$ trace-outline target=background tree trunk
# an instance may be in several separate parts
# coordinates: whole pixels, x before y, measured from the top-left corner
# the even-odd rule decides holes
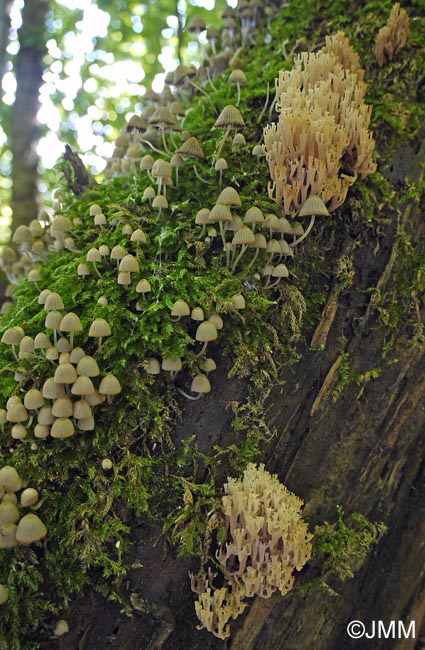
[[[49,0],[26,0],[22,15],[22,25],[19,31],[19,39],[20,47],[16,59],[16,97],[11,115],[10,135],[13,158],[12,174],[13,192],[12,196],[13,228],[26,223],[37,217],[38,208],[37,201],[37,171],[38,159],[36,148],[40,135],[39,125],[37,121],[37,112],[39,108],[39,91],[42,81],[42,75],[43,69],[42,60],[45,53],[45,23],[46,15],[49,4]]]
[[[11,0],[0,0],[0,86],[6,69],[7,58],[7,54],[6,50],[8,43],[8,37],[10,25],[10,9],[12,4]]]

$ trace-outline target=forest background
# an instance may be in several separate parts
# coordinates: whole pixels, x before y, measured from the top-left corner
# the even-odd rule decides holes
[[[25,0],[0,0],[0,73],[1,87],[0,120],[0,244],[9,241],[13,214],[13,227],[28,223],[38,214],[40,194],[47,198],[47,190],[54,187],[56,173],[52,169],[62,154],[66,143],[82,154],[83,162],[95,175],[101,173],[113,148],[113,142],[129,115],[142,108],[141,101],[148,87],[161,90],[166,72],[175,68],[179,62],[189,63],[199,57],[199,42],[183,29],[194,14],[202,16],[210,24],[218,25],[225,0],[155,0],[143,3],[135,0]]]

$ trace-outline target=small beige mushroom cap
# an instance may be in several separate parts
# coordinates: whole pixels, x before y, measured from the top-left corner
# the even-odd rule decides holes
[[[71,388],[71,393],[74,395],[83,396],[87,396],[92,395],[95,391],[94,385],[89,377],[84,375],[79,375],[77,379],[73,384]]]
[[[114,375],[110,374],[104,377],[101,382],[98,389],[100,394],[105,395],[115,395],[120,393],[122,389],[119,381]]]
[[[52,344],[49,338],[44,332],[40,332],[35,336],[34,341],[34,348],[35,350],[40,349],[46,349],[52,346]]]
[[[84,396],[84,398],[89,404],[89,405],[93,407],[104,402],[106,398],[106,396],[105,395],[101,395],[98,390],[95,390],[93,394]]]
[[[21,440],[27,437],[27,430],[23,425],[19,424],[16,424],[12,427],[11,432],[12,439]]]
[[[7,345],[19,345],[24,335],[24,331],[19,327],[15,326],[6,330],[3,334],[2,339],[1,337],[1,342]]]
[[[9,501],[3,501],[0,505],[0,526],[11,523],[14,524],[18,521],[19,517],[19,512],[15,504]]]
[[[78,316],[72,312],[68,312],[63,318],[59,326],[60,331],[67,332],[77,332],[82,331],[83,327],[81,322]]]
[[[32,513],[26,515],[19,521],[16,533],[16,540],[21,544],[27,545],[40,540],[47,535],[47,528],[38,516]]]
[[[159,362],[156,358],[152,357],[148,357],[146,361],[147,366],[146,364],[145,370],[147,374],[154,375],[160,374],[160,366]]]
[[[91,337],[102,338],[108,336],[112,334],[110,326],[106,320],[102,318],[96,318],[92,323],[89,330],[89,336]]]
[[[73,384],[77,379],[77,374],[76,370],[73,365],[69,362],[58,365],[55,371],[54,378],[54,382],[58,384]]]
[[[94,430],[95,426],[94,416],[90,416],[86,418],[82,418],[77,421],[77,425],[80,430],[86,431],[90,431]]]
[[[130,238],[130,241],[138,243],[146,243],[147,239],[146,240],[146,235],[142,229],[138,228],[139,229],[134,230]]]
[[[62,299],[60,295],[56,292],[50,292],[46,298],[44,305],[44,309],[47,311],[56,311],[64,309],[64,304]]]
[[[53,633],[56,637],[62,636],[68,632],[69,630],[69,626],[66,620],[62,619],[61,619],[59,620],[58,620],[55,626]]]
[[[45,319],[45,327],[51,329],[55,330],[59,330],[60,325],[62,321],[63,317],[62,313],[56,310],[48,312],[48,313]]]
[[[180,357],[176,357],[178,358],[164,358],[162,361],[162,369],[163,369],[169,372],[174,372],[179,371],[182,367],[182,362]]]
[[[241,128],[245,126],[245,123],[241,114],[239,110],[235,106],[231,105],[226,105],[223,109],[214,124],[211,130],[218,128],[225,129],[229,127],[237,128]]]
[[[103,470],[111,470],[113,467],[113,463],[111,459],[107,458],[105,458],[104,460],[103,458],[101,465]]]
[[[298,214],[298,217],[309,216],[315,215],[318,216],[329,216],[329,212],[324,202],[319,196],[315,195],[311,195],[304,203],[301,208]]]
[[[213,371],[217,369],[217,366],[215,361],[211,358],[206,358],[202,366],[203,370],[208,373]]]
[[[195,334],[196,340],[203,342],[209,342],[217,339],[218,334],[217,329],[213,323],[209,320],[201,323],[198,327]]]
[[[67,418],[72,417],[73,413],[73,405],[71,399],[67,396],[63,396],[65,397],[60,397],[55,400],[52,406],[52,413],[54,417],[61,418]]]
[[[88,266],[88,265],[84,263],[80,263],[77,267],[77,274],[82,277],[87,276],[92,274],[91,270]]]
[[[216,203],[219,204],[231,205],[235,207],[240,207],[242,204],[240,197],[237,191],[233,187],[227,186],[221,191]]]
[[[211,386],[209,381],[206,375],[199,373],[193,379],[191,386],[191,391],[201,393],[207,393],[211,391]]]
[[[75,347],[70,353],[70,362],[74,365],[78,365],[78,363],[85,355],[86,357],[86,353],[83,348],[79,347]]]
[[[234,235],[232,241],[232,245],[247,245],[255,243],[255,235],[251,229],[247,226],[243,226],[237,230]]]
[[[209,316],[208,321],[209,321],[214,325],[217,330],[219,330],[223,329],[224,325],[222,318],[217,314],[213,314]]]
[[[65,439],[74,435],[75,431],[74,425],[71,419],[61,417],[63,418],[58,418],[53,422],[50,433],[51,437],[58,439]]]
[[[65,395],[65,390],[63,384],[57,384],[52,376],[44,382],[42,390],[42,397],[49,399],[55,399],[61,397]]]
[[[196,307],[192,309],[191,315],[191,319],[197,321],[203,321],[205,318],[203,309],[200,307]]]
[[[99,250],[95,248],[91,248],[87,253],[86,257],[86,261],[91,262],[101,262],[102,258],[102,256]]]
[[[5,524],[0,526],[0,549],[12,548],[17,546],[16,534],[17,526],[14,522],[9,524]]]
[[[231,73],[229,77],[229,82],[235,84],[239,83],[241,85],[246,85],[247,83],[247,79],[245,74],[242,69],[236,68]]]
[[[282,263],[280,264],[279,264],[275,267],[274,268],[272,272],[272,277],[281,278],[285,278],[289,277],[289,273],[287,267]]]
[[[44,400],[41,392],[37,389],[31,389],[25,394],[24,401],[24,405],[28,410],[32,410],[40,408],[44,405]]]
[[[81,399],[73,404],[73,417],[77,420],[86,419],[93,416],[92,410],[90,405],[85,399]]]
[[[54,421],[54,417],[52,413],[52,407],[46,405],[41,408],[38,415],[38,424],[42,425],[43,426],[50,426]]]
[[[34,430],[34,436],[39,439],[44,439],[48,437],[50,432],[49,426],[38,423],[38,424],[35,425]]]
[[[24,405],[16,403],[17,404],[12,404],[10,408],[8,408],[7,413],[7,421],[14,423],[19,423],[25,421],[29,418],[27,410]]]
[[[174,304],[171,310],[171,315],[174,316],[186,316],[190,315],[190,308],[188,304],[183,300],[179,299]]]
[[[76,369],[78,375],[84,375],[88,377],[95,377],[99,375],[100,371],[97,363],[95,359],[91,356],[85,355],[78,361]]]
[[[119,272],[126,272],[130,273],[139,272],[139,265],[137,260],[132,254],[126,254],[122,259],[119,265]]]
[[[151,290],[151,286],[148,280],[141,278],[138,282],[136,286],[136,292],[139,293],[149,293]]]
[[[21,505],[24,507],[29,507],[37,503],[39,496],[37,490],[34,488],[29,487],[24,490],[21,494],[20,499]]]
[[[5,492],[3,487],[1,490],[2,494],[3,492],[2,502],[10,502],[16,506],[18,502],[18,499],[16,493],[12,492]]]
[[[240,294],[234,294],[231,298],[233,308],[237,310],[244,310],[246,305],[244,297]]]

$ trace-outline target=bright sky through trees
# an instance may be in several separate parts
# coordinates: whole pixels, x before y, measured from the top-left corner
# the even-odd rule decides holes
[[[79,151],[83,153],[85,163],[99,173],[105,165],[104,159],[111,155],[113,147],[111,140],[113,131],[112,125],[118,113],[132,113],[137,107],[137,100],[145,93],[143,59],[147,54],[144,40],[136,37],[128,46],[128,58],[116,60],[112,51],[107,51],[97,48],[97,39],[114,38],[114,28],[109,13],[99,8],[93,0],[57,0],[56,4],[70,10],[81,10],[83,19],[77,21],[74,28],[63,35],[60,47],[56,37],[59,30],[63,29],[62,19],[53,12],[48,21],[48,31],[52,35],[46,42],[47,47],[46,68],[40,93],[39,121],[46,129],[46,133],[39,142],[38,151],[43,168],[51,169],[65,148],[60,136],[60,128],[65,116],[74,135]],[[169,15],[161,35],[170,42],[163,47],[158,59],[166,72],[177,67],[176,48],[177,17]],[[21,11],[24,0],[15,0],[13,5],[9,53],[16,54],[18,48],[17,31],[21,23]],[[4,74],[3,85],[3,100],[5,104],[13,105],[16,85],[13,69]],[[143,32],[143,17],[147,7],[140,3],[135,13],[133,6],[131,18],[133,31],[137,34]],[[92,105],[82,112],[78,104],[81,90],[93,95]],[[190,4],[209,10],[214,8],[214,0],[190,0]],[[152,85],[155,90],[161,90],[164,74],[157,74]],[[89,62],[89,77],[83,80],[82,69]],[[194,43],[189,43],[188,53],[194,55],[198,46]],[[115,110],[105,109],[108,99],[116,102]],[[4,143],[6,137],[0,126],[0,145]],[[181,0],[179,9],[185,16],[186,4]],[[235,7],[236,1],[227,3]]]

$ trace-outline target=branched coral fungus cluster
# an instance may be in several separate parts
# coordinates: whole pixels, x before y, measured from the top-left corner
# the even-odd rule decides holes
[[[195,606],[197,615],[203,627],[218,637],[224,639],[230,635],[230,618],[235,619],[247,606],[243,599],[257,596],[268,599],[276,590],[284,595],[292,588],[294,580],[293,570],[300,571],[310,557],[312,536],[308,533],[307,525],[301,518],[302,500],[292,493],[261,465],[249,464],[241,480],[229,478],[224,488],[225,494],[222,498],[222,510],[226,523],[227,541],[220,546],[217,556],[225,580],[223,588],[214,587],[213,581],[216,576],[210,572],[206,577],[192,577],[192,588],[200,594]]]
[[[383,66],[391,60],[401,48],[405,47],[410,31],[410,21],[407,12],[401,7],[399,3],[395,3],[391,11],[391,13],[386,25],[380,29],[376,38],[375,45],[375,55],[379,66]]]
[[[294,68],[290,71],[281,71],[276,82],[276,103],[279,114],[279,121],[264,128],[264,149],[269,166],[271,178],[269,194],[286,215],[296,216],[309,196],[319,196],[331,213],[344,202],[349,188],[357,178],[364,178],[376,169],[372,154],[375,144],[369,129],[371,109],[364,101],[366,86],[357,56],[343,33],[339,32],[333,37],[327,37],[325,47],[315,53],[303,53],[295,58]]]

